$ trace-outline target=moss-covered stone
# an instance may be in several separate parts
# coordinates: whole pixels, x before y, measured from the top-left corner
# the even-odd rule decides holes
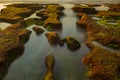
[[[74,38],[68,36],[68,37],[65,38],[65,41],[67,45],[68,49],[70,49],[72,51],[78,50],[81,46],[79,42]]]
[[[59,19],[61,19],[59,18],[65,14],[62,12],[63,8],[62,6],[55,4],[50,4],[46,6],[44,10],[37,12],[36,15],[42,17],[41,20],[42,20],[42,24],[46,30],[47,29],[49,31],[58,30],[62,29],[62,24]]]
[[[45,30],[39,27],[35,27],[37,26],[33,27],[33,29],[36,33],[38,35],[42,34],[44,31]]]
[[[83,63],[88,67],[89,71],[88,70],[88,75],[91,79],[96,80],[118,80],[120,79],[119,75],[120,77],[119,72],[120,74],[119,68],[120,70],[120,52],[117,52],[109,51],[99,47],[95,47],[94,49],[90,51],[90,53],[86,55],[83,59]]]
[[[59,35],[55,32],[50,32],[45,34],[49,42],[52,46],[56,46],[58,43],[60,39]]]
[[[7,28],[9,29],[0,30],[0,79],[2,80],[7,73],[7,70],[10,64],[16,59],[21,56],[24,50],[24,45],[22,45],[26,42],[22,42],[27,40],[29,39],[30,31],[29,31],[25,29],[17,29]]]
[[[92,14],[96,14],[97,12],[94,7],[87,6],[83,6],[79,4],[75,4],[73,8],[72,9],[73,11],[81,13]]]
[[[1,22],[15,23],[20,21],[27,17],[28,17],[35,12],[35,11],[40,10],[43,8],[42,5],[38,4],[10,4],[12,5],[8,5],[8,7],[1,10],[0,21]]]
[[[45,64],[47,68],[47,71],[44,76],[42,80],[55,80],[53,69],[55,62],[55,57],[54,59],[53,53],[49,54],[45,59]]]
[[[1,10],[0,21],[1,22],[15,23],[23,19],[25,17],[22,17],[24,15],[25,16],[29,16],[32,12],[32,10],[25,8],[20,8],[12,7],[8,7],[6,8],[5,8]],[[23,15],[21,16],[19,15]]]

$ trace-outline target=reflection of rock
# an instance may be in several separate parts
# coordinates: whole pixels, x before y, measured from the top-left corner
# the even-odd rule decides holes
[[[94,7],[87,6],[83,6],[79,4],[77,4],[72,8],[73,10],[73,11],[82,13],[91,14],[96,14],[97,12]]]
[[[44,31],[45,30],[39,27],[35,27],[37,26],[33,27],[33,30],[37,33],[35,34],[39,34],[38,35],[43,33]]]
[[[7,73],[7,70],[10,64],[16,59],[21,56],[24,50],[24,45],[22,45],[26,42],[23,42],[29,39],[29,36],[31,32],[25,29],[16,29],[8,28],[10,29],[5,29],[0,31],[0,79],[2,80]]]
[[[89,68],[88,75],[91,79],[98,80],[118,80],[120,79],[119,75],[120,71],[119,72],[120,66],[120,52],[118,52],[108,51],[104,49],[99,47],[95,47],[91,52],[90,50],[90,53],[86,55],[83,59],[83,63]]]
[[[66,37],[65,39],[68,49],[72,50],[73,51],[78,50],[81,46],[79,42],[75,39],[71,37]]]
[[[49,42],[52,46],[56,46],[58,43],[60,39],[59,35],[55,32],[50,32],[45,34]]]
[[[53,68],[55,63],[55,59],[53,55],[54,54],[49,54],[45,59],[45,64],[47,68],[47,71],[42,80],[55,80],[54,75]]]

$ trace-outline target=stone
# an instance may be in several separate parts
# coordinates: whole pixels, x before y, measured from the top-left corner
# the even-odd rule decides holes
[[[35,27],[37,26],[33,27],[33,29],[37,35],[39,35],[43,33],[44,31],[45,30],[39,27]]]
[[[75,38],[71,37],[69,37],[69,36],[65,38],[65,41],[69,50],[74,51],[78,50],[81,46],[80,44]]]
[[[58,36],[57,32],[50,32],[45,34],[47,38],[49,43],[53,46],[56,46],[58,43],[60,39],[59,34]]]

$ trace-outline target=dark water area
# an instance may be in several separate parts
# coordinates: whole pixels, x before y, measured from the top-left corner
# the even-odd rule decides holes
[[[25,50],[22,56],[18,59],[12,63],[8,70],[8,73],[4,79],[5,80],[41,80],[41,79],[45,73],[46,69],[44,62],[45,58],[49,53],[53,52],[55,59],[55,64],[54,71],[56,80],[87,80],[86,72],[87,72],[86,68],[82,62],[82,59],[89,51],[88,47],[85,45],[86,35],[86,31],[83,29],[77,27],[76,24],[77,18],[75,14],[71,9],[73,6],[73,4],[60,4],[65,7],[64,14],[65,12],[65,16],[61,18],[62,26],[62,31],[57,31],[61,38],[63,38],[67,36],[69,36],[73,37],[79,41],[81,45],[81,47],[79,50],[75,51],[70,51],[65,44],[63,47],[58,46],[54,47],[53,47],[49,44],[47,39],[45,35],[48,31],[46,31],[41,35],[36,35],[34,31],[33,32],[32,28],[37,25],[33,25],[28,28],[28,29],[32,31],[32,33],[30,37],[30,39],[25,45]],[[34,14],[30,17],[36,17]],[[42,28],[44,27],[40,26],[38,27],[42,27]]]

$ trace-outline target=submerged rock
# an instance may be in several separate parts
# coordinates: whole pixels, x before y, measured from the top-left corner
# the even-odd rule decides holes
[[[42,80],[55,80],[53,69],[55,62],[55,57],[54,59],[53,53],[49,54],[45,59],[45,64],[47,68],[47,71],[44,76]]]
[[[52,46],[56,46],[58,43],[60,39],[59,35],[55,32],[50,32],[45,34],[49,42]]]
[[[81,46],[79,42],[75,39],[71,37],[70,38],[69,36],[65,38],[66,43],[69,50],[70,49],[72,51],[78,50]]]
[[[33,29],[36,33],[38,35],[42,34],[44,31],[45,30],[39,27],[35,27],[37,26],[33,27]]]

